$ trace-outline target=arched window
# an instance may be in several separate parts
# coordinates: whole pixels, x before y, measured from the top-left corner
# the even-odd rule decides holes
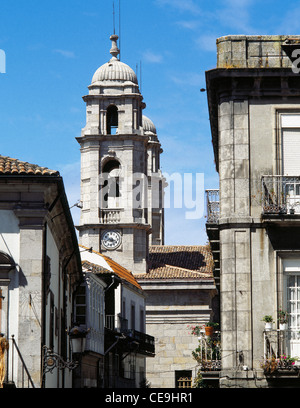
[[[118,198],[121,196],[120,191],[120,163],[114,159],[110,159],[103,167],[102,172],[104,177],[103,192],[102,196],[103,198],[103,202],[104,208],[113,208],[119,205]]]
[[[107,109],[107,134],[111,134],[112,135],[117,133],[118,125],[118,110],[116,106],[114,105],[110,105]]]

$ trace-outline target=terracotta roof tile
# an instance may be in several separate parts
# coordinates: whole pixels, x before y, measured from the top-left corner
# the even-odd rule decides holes
[[[113,273],[113,272],[117,275],[122,279],[130,283],[140,289],[142,289],[132,273],[132,272],[123,267],[119,264],[111,259],[111,258],[100,253],[96,251],[92,250],[91,252],[100,256],[105,260],[109,268],[110,268],[114,271],[112,272],[111,270],[107,269],[104,267],[90,262],[86,260],[83,260],[82,263],[83,267],[88,269],[92,271],[94,273],[104,273],[102,274],[109,273]],[[82,245],[79,245],[80,249],[81,248],[89,249]]]
[[[50,170],[50,169],[26,162],[20,161],[20,160],[0,155],[0,175],[36,175],[59,176],[59,172],[54,170]]]
[[[209,246],[151,246],[149,249],[149,271],[145,274],[134,275],[138,280],[147,279],[200,279],[200,280],[213,278],[213,258]]]

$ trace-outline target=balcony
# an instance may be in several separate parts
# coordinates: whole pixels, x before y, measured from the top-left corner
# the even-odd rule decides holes
[[[218,223],[219,223],[220,212],[219,193],[219,189],[210,189],[206,191],[207,218],[206,225],[206,230],[210,245],[214,261],[214,276],[217,286],[219,285],[220,273],[220,248],[219,227]]]
[[[276,175],[272,176],[262,176],[262,197],[263,215],[268,216],[281,215],[300,215],[300,177]]]
[[[218,224],[220,213],[219,194],[219,190],[217,189],[208,189],[210,190],[206,190],[207,213],[207,223],[210,224]]]
[[[117,224],[121,222],[121,218],[123,209],[104,209],[100,210],[100,223],[103,224]]]
[[[300,348],[300,335],[299,331],[291,330],[271,330],[269,331],[264,331],[264,359],[261,364],[262,367],[266,376],[278,376],[282,377],[287,376],[294,376],[298,377],[300,366],[299,354]]]
[[[199,343],[198,347],[196,349],[192,354],[195,360],[198,362],[200,370],[205,372],[210,371],[221,371],[221,350],[220,333],[219,331],[215,331],[212,336],[207,336],[203,333],[200,333],[200,336],[198,337]]]
[[[155,352],[155,338],[151,336],[133,329],[128,329],[128,320],[119,315],[106,315],[105,320],[105,328],[109,331],[106,334],[107,339],[112,339],[115,341],[115,332],[121,334],[119,343],[123,346],[125,352],[131,350],[133,343],[137,352],[144,355],[150,356],[154,356]]]

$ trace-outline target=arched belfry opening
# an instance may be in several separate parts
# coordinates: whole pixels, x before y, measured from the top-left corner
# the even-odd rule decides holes
[[[119,207],[120,202],[118,201],[121,196],[120,189],[120,175],[121,167],[119,161],[115,159],[109,159],[103,166],[102,170],[102,174],[104,178],[102,200],[104,208],[112,208]]]
[[[118,110],[117,106],[113,105],[109,105],[107,109],[107,134],[108,134],[112,135],[117,133],[118,127]]]

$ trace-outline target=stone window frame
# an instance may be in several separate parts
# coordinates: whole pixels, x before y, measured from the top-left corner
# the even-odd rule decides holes
[[[283,175],[283,165],[282,160],[283,162],[282,151],[282,141],[283,143],[282,136],[283,132],[282,121],[282,115],[299,115],[299,123],[300,121],[300,108],[296,108],[295,105],[289,105],[291,104],[283,106],[281,105],[276,106],[276,105],[272,107],[274,120],[273,128],[274,130],[274,142],[275,148],[274,169],[276,175]],[[294,128],[300,130],[300,126]]]

